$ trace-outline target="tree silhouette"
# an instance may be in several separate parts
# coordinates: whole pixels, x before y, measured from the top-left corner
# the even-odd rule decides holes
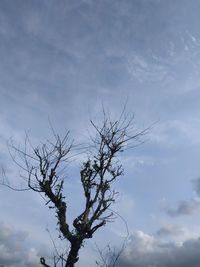
[[[118,158],[119,154],[129,147],[132,147],[141,142],[141,137],[146,133],[148,129],[134,133],[133,126],[133,120],[122,114],[118,121],[112,121],[104,112],[104,118],[101,126],[97,125],[92,120],[90,124],[94,127],[96,135],[92,138],[87,159],[84,161],[80,170],[80,179],[84,197],[84,207],[82,211],[73,221],[73,225],[69,225],[67,218],[67,213],[68,205],[65,199],[63,187],[66,182],[63,169],[66,165],[74,148],[73,143],[69,141],[69,132],[62,138],[54,133],[54,142],[48,141],[37,147],[33,147],[27,136],[24,149],[20,149],[12,144],[11,147],[21,160],[16,157],[12,156],[14,161],[25,173],[23,177],[27,182],[28,188],[43,195],[47,205],[51,208],[55,210],[60,233],[59,238],[69,241],[70,246],[69,251],[66,255],[59,255],[58,260],[54,262],[54,266],[58,266],[59,262],[66,267],[74,267],[75,263],[79,260],[79,252],[83,244],[86,239],[91,239],[97,230],[113,219],[113,214],[110,208],[116,200],[117,193],[113,188],[113,184],[118,177],[122,176],[123,170]],[[42,266],[50,267],[44,258],[40,258],[40,262]],[[27,152],[27,145],[31,145],[32,153]]]

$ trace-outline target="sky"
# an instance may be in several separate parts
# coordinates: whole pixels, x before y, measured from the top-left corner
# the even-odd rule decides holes
[[[98,0],[0,0],[0,165],[4,169],[9,180],[14,186],[21,186],[20,170],[13,162],[9,154],[7,143],[12,138],[16,144],[23,145],[26,132],[36,147],[52,135],[51,126],[61,135],[70,129],[70,135],[75,142],[85,144],[93,130],[90,124],[90,119],[101,123],[102,117],[102,106],[109,111],[113,120],[118,119],[125,104],[127,113],[134,114],[134,129],[143,129],[152,125],[143,144],[125,152],[119,156],[124,168],[124,176],[119,179],[115,186],[119,193],[119,199],[113,208],[120,216],[97,233],[94,239],[88,241],[82,249],[77,267],[89,266],[93,267],[98,256],[96,244],[102,249],[108,244],[117,249],[125,242],[125,247],[116,267],[180,267],[189,266],[196,267],[200,265],[199,247],[200,243],[200,110],[200,2],[193,0]],[[48,210],[42,198],[34,192],[15,192],[1,185],[0,190],[0,263],[8,267],[36,267],[41,256],[50,258],[53,252],[53,245],[47,229],[52,233],[53,238],[57,238],[56,220],[52,211]],[[81,153],[69,166],[66,171],[66,193],[70,221],[79,211],[82,199],[79,178],[80,164],[85,158]]]

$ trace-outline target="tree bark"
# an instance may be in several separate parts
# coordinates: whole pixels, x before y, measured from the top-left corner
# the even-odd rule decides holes
[[[79,258],[78,255],[80,249],[82,244],[82,240],[75,240],[75,241],[71,243],[71,246],[68,256],[65,267],[74,267],[76,262],[77,262]]]

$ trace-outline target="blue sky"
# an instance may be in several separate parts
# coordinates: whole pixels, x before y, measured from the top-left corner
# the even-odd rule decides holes
[[[89,119],[101,120],[102,104],[116,119],[127,101],[127,112],[135,113],[135,124],[137,128],[142,129],[156,122],[147,136],[148,141],[133,150],[128,150],[121,158],[126,173],[116,185],[120,193],[120,200],[114,208],[126,219],[129,230],[129,237],[126,249],[119,263],[121,267],[163,266],[168,267],[184,266],[180,260],[184,258],[185,266],[198,266],[200,262],[198,252],[200,232],[200,164],[200,26],[200,2],[193,0],[122,0],[103,0],[99,1],[91,0],[22,0],[12,1],[0,0],[0,151],[0,161],[14,185],[20,183],[18,171],[10,159],[6,143],[11,136],[17,143],[23,143],[26,130],[35,144],[42,142],[50,133],[49,118],[57,132],[62,134],[67,130],[71,130],[71,136],[78,142],[86,142],[90,129]],[[41,253],[48,256],[52,246],[49,236],[45,230],[48,226],[53,233],[55,220],[38,195],[33,193],[15,193],[1,186],[0,219],[0,262],[11,266],[36,266]],[[77,266],[94,266],[95,253],[95,241],[102,247],[105,242],[113,244],[123,242],[126,230],[122,220],[118,220],[98,233],[94,241],[89,241],[81,253],[82,260]],[[70,219],[79,209],[79,200],[75,197],[80,193],[79,174],[79,167],[84,155],[80,155],[66,173],[68,186],[69,212]],[[90,261],[89,252],[94,256]],[[171,257],[166,258],[166,250]],[[10,240],[14,240],[15,247]],[[76,203],[71,205],[76,198]]]

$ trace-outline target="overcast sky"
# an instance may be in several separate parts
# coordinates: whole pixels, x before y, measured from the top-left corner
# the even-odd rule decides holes
[[[13,164],[8,152],[6,142],[11,136],[17,144],[23,143],[26,130],[34,144],[38,144],[50,135],[50,121],[57,132],[62,134],[67,130],[71,130],[71,137],[80,142],[86,142],[90,130],[89,119],[101,119],[102,105],[109,110],[112,117],[117,119],[127,101],[127,112],[135,115],[135,124],[137,128],[142,129],[154,124],[144,144],[125,153],[121,158],[125,171],[121,181],[116,184],[116,188],[120,193],[119,201],[114,208],[126,219],[129,231],[127,244],[119,262],[119,267],[178,267],[189,266],[196,267],[200,265],[200,110],[200,1],[192,0],[59,0],[0,0],[0,164],[6,171],[9,178],[15,185],[21,183],[17,167]],[[56,238],[55,219],[52,211],[48,210],[40,196],[35,193],[17,193],[0,186],[0,264],[10,267],[27,266],[36,267],[40,256],[49,257],[53,248],[49,235],[45,229],[49,228]],[[116,222],[107,226],[97,234],[95,239],[88,242],[81,252],[81,260],[76,267],[94,266],[98,255],[95,251],[95,241],[102,247],[109,243],[113,246],[117,243],[122,244],[127,233],[124,221],[118,218]],[[81,192],[79,180],[79,168],[82,155],[67,170],[66,190],[70,220],[79,210],[79,200],[77,196]]]

